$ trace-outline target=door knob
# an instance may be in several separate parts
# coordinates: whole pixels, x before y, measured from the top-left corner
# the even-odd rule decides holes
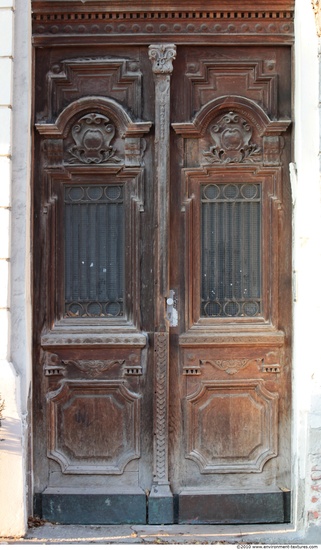
[[[170,327],[176,327],[178,323],[178,319],[177,302],[175,298],[175,292],[171,289],[170,292],[169,296],[166,300],[166,317],[169,322]]]

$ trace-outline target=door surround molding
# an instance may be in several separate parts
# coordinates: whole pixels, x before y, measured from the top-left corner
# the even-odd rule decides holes
[[[35,45],[47,44],[56,45],[67,45],[79,40],[83,43],[104,43],[107,39],[109,44],[117,44],[128,43],[128,37],[134,38],[136,44],[148,44],[161,42],[181,44],[206,44],[210,43],[229,44],[292,44],[294,37],[294,0],[280,0],[259,2],[245,2],[240,9],[237,1],[234,6],[227,0],[215,1],[215,8],[202,1],[186,3],[182,0],[173,3],[168,0],[163,1],[161,10],[158,3],[141,0],[133,6],[114,0],[108,3],[108,10],[105,3],[99,0],[84,3],[78,0],[63,2],[59,0],[33,0],[33,41]]]
[[[200,3],[197,8],[185,6],[181,1],[160,11],[143,1],[131,11],[126,10],[119,2],[112,2],[106,11],[101,2],[91,2],[85,6],[81,2],[75,1],[68,2],[67,6],[56,0],[44,2],[40,0],[33,0],[33,41],[36,48],[46,47],[86,45],[90,46],[108,43],[108,46],[134,44],[138,46],[153,45],[161,46],[186,45],[196,46],[235,45],[249,46],[254,45],[279,45],[290,46],[293,42],[293,3],[285,2],[266,3],[258,9],[250,5],[243,7],[242,11],[233,11],[227,2],[222,2],[212,11]],[[157,292],[155,323],[155,374],[156,384],[163,377],[163,383],[159,391],[166,394],[168,390],[169,348],[167,324],[161,326],[165,316],[165,301],[169,294],[169,287],[167,277],[161,270],[161,266],[157,264],[155,270],[161,282]],[[167,450],[162,447],[160,455],[165,456],[165,464],[162,458],[154,460],[154,488],[162,486],[163,495],[161,523],[169,523],[173,522],[173,510],[169,514],[168,509],[172,507],[172,494],[165,489],[169,487],[168,475]],[[159,74],[154,69],[156,96],[155,136],[157,144],[165,127],[169,132],[169,115],[166,111],[166,105],[169,105],[169,90],[164,102],[158,90],[158,82],[164,84],[164,74]],[[167,441],[168,425],[168,413],[166,409],[162,411],[162,419],[158,413],[157,399],[155,399],[154,420],[156,455],[158,444],[164,436]],[[163,147],[155,148],[156,165],[160,167],[164,155],[168,157],[169,147],[168,143]],[[165,194],[158,197],[157,206],[166,202],[166,184],[168,177],[166,170],[162,169],[158,176],[165,189]],[[285,130],[289,121],[285,121],[282,127],[270,119],[270,134],[277,136]],[[138,129],[139,124],[130,120],[129,125],[136,125],[134,130],[139,137],[149,130],[149,123]],[[49,138],[54,138],[61,129],[48,121],[47,129]],[[163,232],[163,241],[159,243],[159,250],[166,250],[168,235],[165,228]],[[159,419],[163,427],[165,421],[165,432],[161,434],[157,426]],[[43,134],[44,123],[37,124],[38,133]],[[164,217],[160,214],[158,221],[160,226]],[[48,493],[48,507],[53,495]],[[156,506],[155,515],[159,518],[159,511]],[[171,501],[168,508],[166,498]],[[178,130],[179,123],[174,126]]]

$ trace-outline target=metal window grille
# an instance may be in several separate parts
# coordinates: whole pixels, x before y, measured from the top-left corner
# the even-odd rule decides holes
[[[202,221],[201,244],[201,317],[256,317],[262,313],[261,251],[261,184],[232,184],[215,184],[203,185],[201,191],[201,215]]]
[[[124,272],[125,268],[124,201],[124,190],[122,185],[92,185],[88,186],[65,186],[64,218],[65,238],[65,315],[71,317],[116,317],[124,315]]]

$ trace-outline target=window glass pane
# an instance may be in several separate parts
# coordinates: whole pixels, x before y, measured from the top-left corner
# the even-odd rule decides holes
[[[201,245],[201,317],[254,317],[262,313],[261,285],[261,184],[210,184],[202,186],[201,193],[201,214],[202,222]]]
[[[115,317],[124,315],[123,297],[124,293],[124,216],[123,185],[104,185],[92,186],[65,186],[65,315],[72,317]]]

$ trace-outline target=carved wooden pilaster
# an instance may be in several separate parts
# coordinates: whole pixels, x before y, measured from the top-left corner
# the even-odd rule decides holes
[[[155,237],[155,303],[156,307],[155,320],[155,391],[154,414],[154,482],[151,497],[169,499],[162,502],[162,522],[166,522],[172,514],[172,501],[168,478],[168,376],[169,354],[169,327],[166,318],[166,300],[169,296],[169,174],[170,166],[169,162],[170,138],[170,79],[173,68],[172,62],[176,55],[176,47],[172,44],[159,44],[149,46],[149,55],[152,65],[155,83],[155,175],[156,181],[155,202],[156,224],[157,229]],[[159,517],[160,511],[158,502],[154,507],[152,500],[150,509],[153,519],[153,514]]]
[[[165,322],[165,302],[164,298],[168,296],[169,290],[169,264],[168,260],[169,244],[169,173],[170,165],[169,161],[170,111],[170,79],[173,68],[172,62],[176,55],[176,47],[172,44],[149,45],[149,56],[152,62],[155,84],[155,167],[156,189],[155,208],[157,229],[155,256],[156,260],[155,275],[157,279],[156,300],[157,305],[156,322],[157,330],[162,331],[166,329]]]

